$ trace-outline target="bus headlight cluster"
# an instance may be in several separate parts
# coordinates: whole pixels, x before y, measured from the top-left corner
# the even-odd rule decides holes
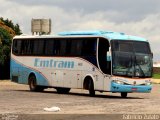
[[[151,85],[153,83],[149,82],[144,83],[147,85]]]
[[[122,84],[123,86],[124,82],[117,80],[113,80],[114,83],[121,84]]]

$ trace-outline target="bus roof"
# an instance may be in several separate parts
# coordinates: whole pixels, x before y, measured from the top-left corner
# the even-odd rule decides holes
[[[68,37],[66,38],[75,37],[103,37],[108,39],[109,40],[130,40],[143,41],[147,41],[146,39],[141,37],[129,35],[127,35],[124,33],[117,32],[107,31],[70,31],[68,32],[61,32],[56,35],[42,35],[30,36],[26,35],[28,36],[24,35],[18,36],[13,37],[19,39],[25,38],[23,39],[28,38],[59,38],[63,37],[61,38]]]
[[[87,35],[94,36],[101,36],[111,40],[111,39],[115,40],[113,39],[126,40],[130,40],[143,41],[147,41],[146,39],[141,37],[129,35],[127,35],[124,33],[119,32],[105,31],[71,31],[69,32],[62,32],[58,33],[58,35],[63,36],[78,36],[76,35],[81,36],[85,36],[85,35],[89,36]]]

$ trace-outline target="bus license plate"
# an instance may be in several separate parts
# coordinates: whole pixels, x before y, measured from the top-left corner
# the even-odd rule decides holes
[[[137,88],[132,88],[132,91],[137,91]]]

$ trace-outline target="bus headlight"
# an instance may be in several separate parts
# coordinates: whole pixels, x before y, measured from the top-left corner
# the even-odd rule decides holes
[[[145,85],[151,85],[153,83],[149,82],[146,82]]]
[[[113,80],[114,83],[121,84],[122,84],[123,86],[124,82],[117,80]]]

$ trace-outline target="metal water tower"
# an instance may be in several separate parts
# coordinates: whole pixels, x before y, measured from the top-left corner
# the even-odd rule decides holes
[[[39,35],[45,34],[46,35],[51,34],[51,19],[32,19],[31,24],[31,29],[32,35],[36,35],[34,34]]]

